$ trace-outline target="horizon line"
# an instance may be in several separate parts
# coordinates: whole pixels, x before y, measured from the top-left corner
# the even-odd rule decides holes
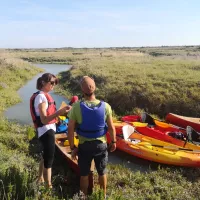
[[[122,47],[118,46],[102,47],[38,47],[32,48],[34,47],[26,48],[17,48],[19,47],[13,48],[0,48],[1,50],[5,49],[6,50],[13,49],[11,50],[16,49],[104,49],[121,48],[156,48],[160,47],[158,48],[173,47],[199,47],[200,45],[200,44],[196,45],[168,45],[152,46],[120,46]]]

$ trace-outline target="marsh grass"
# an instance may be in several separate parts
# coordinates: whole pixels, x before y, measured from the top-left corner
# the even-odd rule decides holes
[[[27,137],[27,128],[23,127],[18,124],[11,123],[6,120],[1,118],[0,123],[0,147],[1,151],[0,160],[0,180],[2,181],[2,185],[0,187],[0,199],[25,199],[26,196],[30,196],[30,197],[34,195],[34,191],[31,185],[36,174],[36,164],[33,158],[29,156],[29,143]]]
[[[148,112],[156,114],[163,118],[168,112],[173,112],[178,114],[189,115],[196,117],[200,111],[200,107],[197,103],[200,99],[198,93],[199,89],[200,63],[200,59],[194,59],[189,57],[186,59],[182,59],[179,57],[175,57],[165,56],[156,58],[151,56],[148,54],[137,54],[133,51],[112,51],[107,50],[101,57],[98,52],[91,54],[87,51],[84,56],[89,59],[82,61],[76,60],[74,63],[75,67],[69,72],[65,72],[61,73],[61,91],[65,90],[67,95],[75,93],[81,95],[79,84],[80,79],[84,75],[92,76],[96,80],[97,87],[96,96],[109,102],[117,114],[121,116],[125,112],[130,112],[135,108],[143,109]],[[112,55],[112,57],[108,57],[105,55]]]
[[[69,63],[74,65],[71,71],[61,73],[59,92],[66,95],[77,94],[81,95],[79,87],[79,81],[82,75],[89,75],[95,78],[97,85],[97,96],[107,101],[111,104],[118,116],[125,114],[139,113],[143,110],[162,115],[169,110],[185,112],[192,111],[194,115],[198,112],[199,107],[195,105],[199,99],[198,90],[199,64],[199,60],[185,54],[186,49],[172,49],[166,50],[173,54],[169,56],[163,55],[153,57],[148,53],[148,49],[143,48],[142,51],[137,48],[131,49],[132,48],[122,49],[65,49],[21,50],[9,50],[0,54],[0,93],[1,97],[0,101],[1,111],[8,107],[20,101],[16,91],[29,79],[34,75],[40,71],[27,63],[21,60],[21,58],[35,62],[56,62]],[[40,158],[38,141],[34,136],[34,131],[32,127],[26,126],[22,126],[13,122],[8,122],[5,118],[0,118],[0,199],[6,200],[11,199],[80,199],[79,188],[79,179],[69,168],[59,153],[56,153],[53,169],[53,180],[54,190],[50,191],[43,187],[35,184],[39,159]],[[200,195],[199,189],[200,183],[200,169],[161,166],[157,164],[155,169],[151,169],[147,172],[133,171],[121,165],[114,165],[108,164],[108,199],[126,200],[127,199],[163,200],[175,199],[180,200],[184,199],[188,200],[197,199]],[[96,200],[104,199],[102,191],[97,187],[97,174],[95,170],[95,186],[94,193],[87,199]],[[158,52],[164,50],[160,48],[151,50]],[[171,52],[173,51],[179,51],[179,56]]]
[[[36,173],[36,169],[35,160],[29,156],[29,143],[27,137],[27,127],[18,124],[13,122],[12,123],[5,119],[6,118],[1,117],[0,120],[0,176],[1,183],[0,186],[0,199],[24,199],[27,197],[34,197],[34,191],[31,185],[31,183],[35,177]],[[17,58],[14,58],[4,51],[1,51],[0,56],[0,113],[4,110],[9,106],[13,105],[21,101],[18,94],[17,95],[17,90],[28,80],[33,76],[42,70],[35,68],[29,64]]]
[[[0,53],[0,94],[1,98],[0,105],[0,112],[2,112],[6,108],[19,102],[20,102],[20,98],[17,92],[18,89],[33,76],[42,71],[41,69],[34,68],[34,67],[20,59],[11,57],[10,55],[6,53],[2,53],[1,55]]]

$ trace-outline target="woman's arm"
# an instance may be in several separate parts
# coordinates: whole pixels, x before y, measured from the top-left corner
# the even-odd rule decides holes
[[[46,107],[46,102],[43,102],[38,105],[40,116],[41,122],[44,124],[48,124],[48,122],[52,121],[52,120],[61,115],[65,115],[70,111],[71,107],[72,106],[67,106],[57,111],[51,115],[47,116]]]

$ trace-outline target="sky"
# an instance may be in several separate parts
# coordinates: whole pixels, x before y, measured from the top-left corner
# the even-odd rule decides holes
[[[130,47],[153,46],[200,45],[200,0],[55,0],[9,0],[0,2],[0,48],[50,48],[73,47],[77,48],[86,47],[90,48],[97,47]]]

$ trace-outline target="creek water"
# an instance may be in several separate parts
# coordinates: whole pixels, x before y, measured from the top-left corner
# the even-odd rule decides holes
[[[36,66],[45,70],[44,72],[38,74],[31,80],[26,83],[23,87],[18,90],[18,92],[22,100],[23,101],[9,108],[4,112],[4,116],[8,118],[10,120],[19,122],[21,124],[32,124],[32,122],[29,109],[29,101],[32,94],[37,91],[36,88],[36,82],[37,80],[43,73],[48,72],[56,75],[57,74],[62,71],[64,71],[69,70],[71,66],[67,65],[49,64],[33,64]],[[56,94],[52,91],[51,90],[51,95],[54,99],[58,107],[60,105],[62,101],[64,101],[68,102],[68,100],[62,96]]]
[[[60,72],[64,71],[69,70],[71,66],[67,65],[49,64],[33,64],[36,66],[45,70],[44,72],[38,74],[31,80],[26,83],[23,87],[18,90],[18,92],[22,100],[20,103],[13,106],[9,108],[4,112],[4,116],[9,120],[14,121],[16,121],[21,124],[26,125],[32,124],[32,122],[29,109],[29,103],[30,97],[35,91],[36,93],[36,82],[37,80],[43,73],[48,72],[56,75]],[[112,153],[109,153],[109,163],[116,164],[124,165],[125,167],[129,168],[133,171],[138,171],[138,170],[142,172],[149,171],[150,167],[149,166],[154,164],[148,161],[138,158],[129,155],[123,152],[119,151],[116,151]],[[69,102],[69,100],[62,96],[55,94],[52,90],[51,94],[55,101],[58,106],[60,105],[62,101]]]

